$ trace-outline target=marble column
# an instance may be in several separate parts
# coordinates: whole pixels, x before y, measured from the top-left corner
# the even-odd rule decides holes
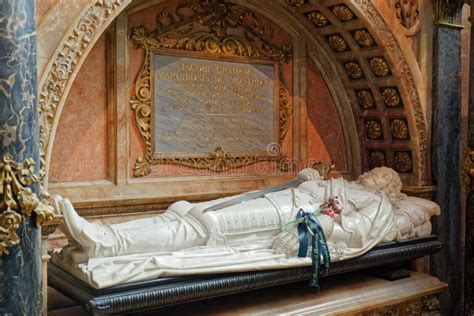
[[[471,174],[470,183],[470,191],[467,195],[466,218],[466,222],[465,265],[465,278],[466,282],[465,287],[465,314],[470,315],[474,315],[474,174]],[[470,53],[469,86],[469,100],[468,123],[468,150],[474,154],[474,33],[472,27],[471,28]],[[469,20],[470,20],[471,24],[474,23],[473,17],[474,9],[474,4],[471,0],[471,12]]]
[[[36,163],[36,173],[39,168],[39,143],[36,74],[36,51],[35,0],[0,0],[0,158],[9,153],[15,162],[21,162],[31,157]],[[0,315],[40,315],[42,306],[41,283],[41,270],[40,229],[35,228],[30,217],[22,215],[22,222],[17,231],[20,241],[18,245],[8,248],[9,254],[0,255]],[[38,185],[32,187],[34,192],[38,192]]]
[[[431,257],[431,273],[449,285],[448,289],[442,292],[439,298],[443,315],[462,315],[463,281],[462,282],[463,266],[462,233],[463,229],[461,201],[460,164],[460,154],[461,132],[460,122],[461,106],[461,73],[460,69],[461,61],[461,16],[462,0],[456,0],[452,1],[438,0],[433,2],[435,9],[435,23],[433,33],[432,107],[433,112],[432,131],[433,177],[437,187],[436,202],[441,205],[442,215],[434,220],[434,232],[444,244],[443,250]]]

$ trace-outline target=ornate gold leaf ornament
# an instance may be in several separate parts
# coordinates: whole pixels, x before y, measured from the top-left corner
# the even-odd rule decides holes
[[[16,232],[20,225],[22,220],[21,214],[28,217],[33,216],[36,227],[40,227],[45,222],[50,221],[53,217],[54,210],[52,205],[44,199],[49,196],[44,192],[41,200],[32,190],[31,186],[39,183],[39,176],[34,174],[35,162],[30,158],[20,163],[13,162],[13,156],[6,154],[0,164],[0,180],[1,184],[0,189],[1,198],[0,203],[0,209],[4,210],[0,215],[0,255],[9,253],[8,248],[18,244],[20,239]]]
[[[323,26],[329,25],[329,21],[325,15],[318,11],[314,11],[310,12],[305,14],[305,15],[308,19],[310,21],[317,27],[325,27]]]
[[[147,31],[143,26],[133,29],[132,40],[136,47],[144,50],[145,54],[144,62],[137,76],[134,89],[135,93],[130,100],[130,104],[135,114],[135,119],[141,135],[145,143],[145,156],[137,159],[134,168],[134,173],[136,177],[144,176],[150,173],[152,164],[176,164],[192,168],[209,170],[219,172],[244,166],[262,161],[275,161],[282,170],[287,169],[286,158],[282,154],[263,156],[252,155],[234,156],[225,152],[219,147],[206,158],[174,158],[164,157],[153,153],[151,117],[152,111],[151,96],[152,92],[151,79],[151,60],[154,49],[168,49],[172,51],[178,50],[204,53],[227,56],[246,57],[272,61],[278,65],[279,97],[279,143],[280,147],[283,140],[289,129],[293,108],[290,101],[289,90],[283,75],[283,65],[287,63],[291,57],[290,49],[286,46],[277,47],[271,40],[272,31],[267,27],[260,28],[254,23],[249,24],[244,23],[248,18],[252,18],[254,14],[250,10],[239,15],[235,5],[218,0],[211,1],[200,1],[198,7],[184,3],[178,5],[175,13],[181,19],[165,24],[160,22],[160,17],[164,18],[167,14],[161,13],[158,18],[158,28],[151,32]],[[231,28],[242,28],[246,36],[232,35],[227,32]],[[202,27],[206,27],[210,30],[191,33],[194,23],[199,23]],[[187,37],[177,40],[168,38],[173,31],[183,35],[190,33]],[[179,15],[179,9],[187,8],[188,15]],[[252,45],[252,39],[256,39],[260,44]]]
[[[374,72],[375,76],[380,77],[386,76],[390,75],[390,70],[388,65],[384,59],[385,58],[380,57],[371,58],[369,63],[373,72]]]
[[[408,126],[405,120],[401,119],[395,119],[391,121],[390,126],[393,138],[396,139],[401,140],[410,138],[409,137],[409,135]]]
[[[334,35],[330,35],[327,39],[329,44],[335,51],[340,52],[346,51],[348,49],[348,45],[347,44],[341,35],[337,34],[332,34]]]
[[[361,108],[366,109],[370,109],[375,107],[375,101],[372,94],[369,90],[361,90],[356,93]]]
[[[363,78],[363,73],[362,69],[359,64],[359,63],[355,61],[351,61],[344,64],[344,69],[345,67],[346,72],[350,78],[354,80]]]
[[[411,154],[408,152],[396,152],[394,155],[394,165],[397,172],[407,173],[412,171],[412,161]]]
[[[379,122],[375,120],[368,120],[365,125],[366,127],[366,129],[367,137],[372,140],[381,139],[382,137],[382,128]]]
[[[348,21],[354,19],[355,17],[354,13],[345,5],[344,4],[338,5],[337,5],[331,8],[333,13],[339,20],[344,21]]]
[[[375,45],[375,42],[373,38],[370,34],[366,29],[358,29],[360,30],[356,30],[353,34],[353,36],[355,40],[360,47],[370,47]]]
[[[467,149],[463,151],[462,171],[461,169],[463,186],[466,194],[470,193],[471,185],[471,177],[474,177],[474,150],[469,150]]]
[[[395,88],[385,88],[381,90],[382,94],[382,98],[386,106],[391,107],[396,107],[400,106],[401,102],[400,96],[398,92]]]

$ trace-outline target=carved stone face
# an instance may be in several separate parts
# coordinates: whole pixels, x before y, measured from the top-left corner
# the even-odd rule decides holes
[[[383,190],[393,181],[397,182],[395,178],[397,175],[392,169],[384,167],[379,167],[372,170],[363,174],[359,177],[358,182],[365,187],[370,190],[376,191]]]

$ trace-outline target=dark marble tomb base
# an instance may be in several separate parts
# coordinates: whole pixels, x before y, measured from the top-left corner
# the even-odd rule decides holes
[[[57,290],[85,307],[89,312],[95,315],[133,312],[188,302],[257,289],[310,279],[310,267],[216,275],[205,275],[189,277],[180,277],[164,278],[122,285],[104,289],[94,289],[84,282],[69,274],[53,264],[48,265],[48,284]],[[354,259],[332,263],[329,275],[333,275],[365,269],[405,262],[438,252],[442,248],[442,244],[433,236],[419,238],[415,238],[403,241],[387,243],[376,247],[364,255]]]

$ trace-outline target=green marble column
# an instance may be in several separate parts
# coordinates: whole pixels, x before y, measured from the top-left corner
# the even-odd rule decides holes
[[[39,143],[36,74],[36,45],[35,0],[0,0],[0,159],[9,153],[15,161],[19,163],[31,157],[36,163],[36,173],[39,166]],[[31,218],[22,214],[22,222],[17,231],[20,241],[18,245],[8,248],[9,254],[0,255],[0,315],[40,315],[42,306],[41,285],[41,267],[40,230],[34,227]],[[34,192],[38,192],[38,184],[31,187]],[[4,207],[0,213],[6,212]]]

